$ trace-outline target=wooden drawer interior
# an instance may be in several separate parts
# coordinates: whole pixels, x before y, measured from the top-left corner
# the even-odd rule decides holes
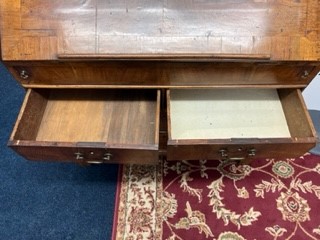
[[[160,95],[159,91],[153,90],[99,89],[29,89],[14,130],[11,137],[11,141],[17,145],[21,142],[29,141],[35,144],[39,144],[39,142],[51,142],[55,144],[66,143],[74,144],[81,143],[105,143],[110,145],[142,149],[158,149],[159,133],[159,110]]]
[[[239,145],[270,144],[275,143],[274,148],[280,149],[279,144],[303,143],[310,144],[314,144],[315,140],[315,132],[301,95],[300,90],[294,89],[174,89],[167,92],[168,105],[168,147],[170,153],[170,146],[174,146],[175,151],[179,151],[179,145],[187,148],[191,146],[195,147],[194,151],[190,155],[199,150],[195,146],[206,145],[212,145],[216,146],[216,151],[228,145]],[[285,146],[288,151],[288,144]]]
[[[170,105],[170,135],[171,139],[220,139],[243,138],[274,138],[307,137],[313,134],[306,117],[304,113],[304,108],[300,100],[300,94],[295,90],[282,89],[278,90],[274,89],[212,89],[182,90],[175,89],[169,91]]]

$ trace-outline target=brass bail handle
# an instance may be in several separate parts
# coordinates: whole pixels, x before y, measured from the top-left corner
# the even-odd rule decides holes
[[[88,160],[87,163],[92,164],[100,164],[110,161],[112,158],[112,154],[108,152],[106,152],[105,154],[104,152],[102,159],[100,160]],[[85,158],[83,153],[81,153],[78,149],[78,151],[74,153],[76,160],[84,160]],[[90,152],[91,155],[95,154],[93,153],[95,152]]]
[[[247,159],[249,157],[254,157],[256,154],[256,149],[252,148],[247,151],[247,156],[241,157],[229,157],[228,152],[228,150],[226,149],[220,149],[219,152],[221,156],[221,159],[224,160],[230,160],[241,161]],[[243,151],[241,150],[243,149],[239,150],[239,151]]]
[[[110,153],[104,153],[103,158],[102,156],[102,160],[91,160],[87,161],[87,163],[92,164],[102,164],[107,162],[111,160],[112,156],[112,154]]]

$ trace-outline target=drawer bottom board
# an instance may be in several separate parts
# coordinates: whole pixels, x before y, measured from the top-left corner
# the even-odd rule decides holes
[[[276,89],[244,89],[202,90],[171,90],[171,99],[170,104],[171,116],[171,135],[172,139],[219,139],[242,138],[269,138],[290,137],[290,134],[280,100]]]

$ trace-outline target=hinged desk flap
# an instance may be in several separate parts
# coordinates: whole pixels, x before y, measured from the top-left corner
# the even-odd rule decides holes
[[[221,55],[234,56],[238,55],[250,58],[257,55],[268,56],[273,60],[319,60],[319,1],[315,0],[287,1],[268,1],[232,0],[220,1],[213,0],[194,1],[166,0],[133,1],[105,0],[89,1],[76,0],[68,1],[57,0],[53,1],[36,0],[30,1],[13,0],[9,1],[1,0],[1,32],[2,56],[3,60],[43,60],[74,56],[118,57],[129,56],[159,58],[174,58],[178,55],[187,57],[201,55],[212,57]]]

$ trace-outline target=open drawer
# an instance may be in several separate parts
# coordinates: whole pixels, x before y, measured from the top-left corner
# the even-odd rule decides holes
[[[157,163],[158,159],[159,133],[160,91],[150,90],[102,89],[28,89],[27,94],[9,142],[9,146],[26,158],[31,160],[70,161],[82,163],[101,163],[105,162],[124,163]]]
[[[302,155],[314,146],[316,141],[315,131],[305,106],[300,90],[296,89],[243,89],[175,89],[167,91],[168,144],[167,149],[167,156],[168,160],[217,159],[233,159],[242,160],[261,157],[275,158],[284,157],[294,157]]]

